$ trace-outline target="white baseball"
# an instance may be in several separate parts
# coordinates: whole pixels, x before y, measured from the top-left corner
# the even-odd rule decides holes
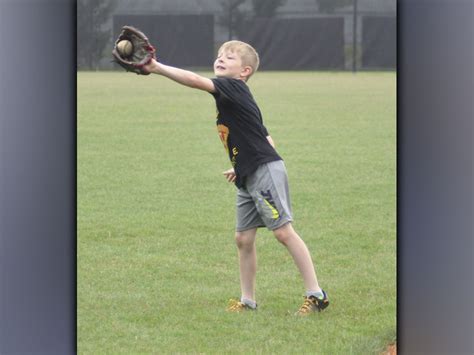
[[[129,56],[132,53],[133,47],[131,42],[127,40],[122,40],[117,44],[117,48],[121,55],[125,56]]]

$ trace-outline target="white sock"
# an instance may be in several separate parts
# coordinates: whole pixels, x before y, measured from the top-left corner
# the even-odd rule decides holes
[[[243,298],[241,298],[241,303],[242,303],[249,306],[250,307],[254,309],[255,309],[257,305],[255,301],[249,299]]]
[[[324,298],[324,294],[323,294],[322,290],[318,291],[307,291],[306,293],[306,297],[308,297],[313,296],[319,299],[320,299]]]

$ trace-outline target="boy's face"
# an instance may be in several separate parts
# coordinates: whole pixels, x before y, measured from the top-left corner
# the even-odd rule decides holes
[[[220,51],[214,63],[214,74],[218,77],[222,77],[246,80],[251,72],[251,68],[248,66],[243,66],[241,58],[238,53],[226,50],[228,51]]]

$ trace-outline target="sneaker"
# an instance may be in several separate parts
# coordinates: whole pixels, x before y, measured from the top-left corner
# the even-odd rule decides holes
[[[314,296],[305,297],[304,303],[296,313],[296,315],[306,316],[314,312],[319,312],[323,310],[329,305],[329,301],[326,292],[322,289],[323,294],[323,298],[318,298]]]
[[[232,299],[230,300],[229,301],[229,305],[226,310],[226,311],[230,312],[237,313],[243,312],[248,310],[253,311],[257,310],[255,309],[257,308],[253,308],[248,305],[241,302],[238,300]]]

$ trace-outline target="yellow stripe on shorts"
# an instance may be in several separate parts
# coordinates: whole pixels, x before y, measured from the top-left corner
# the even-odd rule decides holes
[[[279,218],[279,214],[278,210],[271,205],[266,199],[263,199],[263,200],[270,209],[272,213],[272,219],[277,219]]]

